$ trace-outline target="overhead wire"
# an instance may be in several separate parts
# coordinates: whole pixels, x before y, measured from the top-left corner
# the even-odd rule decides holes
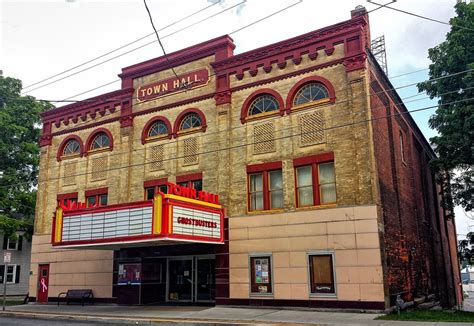
[[[33,83],[22,88],[24,90],[31,87],[56,77],[73,70],[92,62],[111,54],[138,42],[151,36],[155,33],[150,33],[143,36],[133,41],[127,43],[119,47],[109,51],[91,59],[76,65],[72,67],[41,80]],[[177,20],[159,29],[160,32],[175,25],[202,12],[222,2],[222,0],[217,0],[217,1],[188,15]]]
[[[474,96],[473,98],[464,99],[457,101],[415,109],[386,115],[379,117],[360,120],[330,127],[322,128],[322,131],[335,130],[333,129],[343,128],[359,124],[388,118],[422,111],[453,104],[474,100]],[[213,149],[196,153],[196,155],[203,155],[245,147],[256,144],[258,142],[249,142],[217,149]],[[102,170],[102,172],[118,170],[148,165],[154,163],[153,161],[131,164],[129,164],[117,167],[113,167]],[[274,140],[278,140],[285,139],[302,135],[301,131],[300,133],[275,137]],[[171,161],[181,159],[189,155],[182,155],[166,158],[161,161]],[[49,178],[45,180],[39,180],[37,184],[63,179],[59,176],[57,177]],[[92,170],[91,172],[85,172],[76,174],[72,176],[84,176],[92,174]],[[6,185],[1,185],[0,187],[4,186]]]
[[[444,79],[474,70],[474,69],[469,69],[463,71],[450,74],[433,79],[430,79],[414,83],[399,86],[373,93],[367,94],[367,97],[384,93],[416,85],[421,82],[433,81],[437,80]],[[90,121],[84,121],[75,124],[70,127],[64,128],[58,131],[62,134],[69,132],[72,132],[77,129],[85,125],[90,124]],[[346,87],[335,90],[335,93],[344,92],[342,91],[347,91],[351,87]],[[340,104],[348,102],[352,100],[340,100],[336,104]],[[458,92],[460,90],[456,90],[448,93]],[[112,114],[107,114],[102,117],[110,116]],[[213,134],[211,133],[207,133],[204,136]],[[151,99],[147,101],[151,101],[155,99]],[[168,95],[172,97],[172,94]],[[235,128],[244,127],[242,126],[238,127]],[[414,95],[410,97],[417,96]],[[403,99],[408,99],[407,97]],[[55,135],[55,133],[52,134]]]
[[[157,42],[157,39],[152,41],[144,44],[127,51],[103,61],[101,61],[95,64],[65,76],[42,85],[29,90],[25,93],[28,93],[38,89],[43,88],[50,85],[68,78],[101,65],[138,50],[149,45],[153,44]],[[160,38],[163,39],[168,37],[208,20],[215,17],[236,7],[244,3],[247,0],[244,0],[230,7],[224,9],[216,13],[198,21],[175,31],[164,36]]]
[[[368,2],[381,7],[376,9],[385,8],[389,9],[409,15],[426,20],[434,22],[441,24],[459,28],[471,31],[474,31],[474,29],[467,27],[455,24],[451,24],[451,23],[435,19],[425,16],[410,12],[400,9],[388,6],[392,3],[384,5],[377,3],[371,0],[367,0]]]
[[[166,60],[169,64],[171,63],[166,52],[164,47],[160,39],[158,32],[155,27],[151,13],[146,2],[146,0],[143,0],[145,7],[149,17],[149,19],[155,34],[157,38],[159,44],[163,52],[163,54]],[[174,67],[171,67],[171,70],[178,80],[179,78],[175,70],[174,71]]]

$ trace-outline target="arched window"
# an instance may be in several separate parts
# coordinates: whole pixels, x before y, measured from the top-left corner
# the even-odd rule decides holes
[[[100,132],[96,134],[91,143],[90,146],[89,150],[93,150],[110,147],[110,140],[109,136],[105,133],[104,132]]]
[[[158,120],[152,124],[148,131],[147,137],[154,137],[168,135],[169,132],[168,127],[164,121],[160,120]]]
[[[198,128],[202,126],[202,122],[200,116],[196,113],[193,112],[186,115],[182,120],[179,127],[179,130],[186,130],[191,129]]]
[[[81,147],[78,141],[74,139],[70,139],[65,145],[63,149],[62,155],[66,156],[71,155],[77,155],[81,153]]]
[[[254,99],[253,101],[250,105],[248,110],[248,114],[249,116],[261,114],[265,113],[279,110],[279,105],[277,100],[274,96],[267,94],[263,94]]]
[[[298,106],[303,105],[308,103],[320,101],[325,99],[329,99],[329,93],[326,87],[320,83],[316,82],[313,82],[306,84],[299,89],[295,95],[293,102],[293,106]]]

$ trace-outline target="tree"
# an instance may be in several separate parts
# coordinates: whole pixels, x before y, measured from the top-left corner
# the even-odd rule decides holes
[[[22,85],[20,80],[8,77],[0,77],[0,211],[0,232],[12,238],[16,238],[16,231],[25,231],[27,237],[31,235],[34,215],[36,196],[36,188],[38,180],[39,150],[38,142],[40,129],[40,113],[53,107],[50,103],[43,101],[37,101],[33,96],[21,96]]]
[[[432,62],[429,68],[429,75],[431,79],[454,74],[453,76],[433,81],[429,81],[418,84],[419,91],[426,91],[431,98],[438,97],[440,105],[429,121],[430,127],[437,130],[439,135],[431,138],[430,140],[438,156],[431,164],[438,173],[442,185],[447,194],[447,201],[443,204],[452,213],[454,204],[462,206],[465,210],[469,211],[473,209],[474,181],[473,157],[474,145],[474,90],[474,3],[468,3],[461,2],[455,5],[457,16],[450,20],[451,30],[447,33],[446,40],[434,48],[429,49],[429,57]]]

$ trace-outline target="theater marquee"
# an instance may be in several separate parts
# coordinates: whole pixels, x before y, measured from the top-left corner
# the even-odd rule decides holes
[[[210,77],[209,70],[206,68],[198,70],[177,76],[178,78],[174,77],[138,87],[136,97],[138,102],[144,102],[168,94],[187,90],[206,85],[209,81]]]
[[[123,204],[110,205],[99,207],[86,207],[82,204],[68,203],[57,208],[53,223],[52,238],[52,246],[65,247],[87,247],[100,249],[123,248],[144,243],[166,244],[181,242],[212,243],[224,243],[224,214],[223,209],[218,203],[218,196],[205,192],[197,192],[193,189],[172,184],[168,184],[169,194],[158,193],[152,201],[145,201]]]

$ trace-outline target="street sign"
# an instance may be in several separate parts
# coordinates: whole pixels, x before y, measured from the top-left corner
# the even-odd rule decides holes
[[[11,261],[11,252],[4,252],[3,262],[6,263],[10,263]]]

